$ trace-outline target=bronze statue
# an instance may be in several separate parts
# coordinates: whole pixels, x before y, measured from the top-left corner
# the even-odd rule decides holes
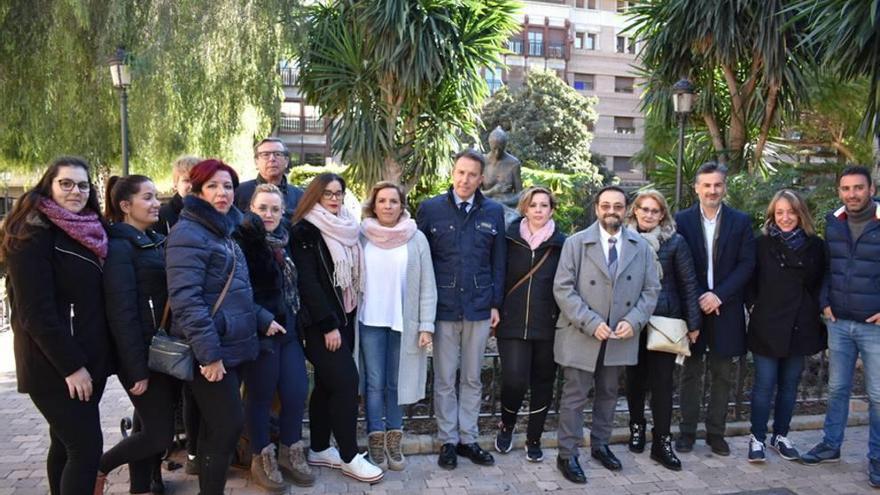
[[[507,225],[519,216],[515,209],[519,199],[519,195],[523,188],[521,176],[521,163],[519,159],[505,151],[507,140],[507,133],[498,125],[490,134],[488,139],[490,148],[482,185],[482,193],[505,206],[505,220]]]

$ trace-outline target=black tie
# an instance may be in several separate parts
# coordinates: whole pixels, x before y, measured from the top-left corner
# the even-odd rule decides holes
[[[616,243],[617,239],[614,237],[610,237],[608,240],[609,247],[608,260],[608,265],[609,273],[613,279],[615,275],[617,266],[618,253],[616,247]]]
[[[470,203],[466,201],[462,201],[459,206],[460,212],[462,216],[466,216],[467,214],[467,209]]]

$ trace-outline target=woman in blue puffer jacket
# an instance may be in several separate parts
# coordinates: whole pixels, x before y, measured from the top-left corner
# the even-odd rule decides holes
[[[243,254],[231,237],[241,220],[241,213],[233,207],[234,189],[238,184],[238,176],[232,168],[219,160],[209,159],[199,163],[191,170],[192,194],[184,198],[184,207],[179,221],[169,233],[166,250],[167,283],[172,315],[172,334],[183,338],[191,345],[197,365],[191,387],[196,401],[203,413],[199,442],[199,483],[201,495],[220,495],[224,492],[227,467],[244,424],[240,393],[240,365],[256,358],[258,351],[258,331],[267,335],[283,332],[283,327],[274,321],[272,313],[254,304],[247,264]],[[228,291],[222,294],[231,275]],[[222,295],[221,304],[213,311]]]

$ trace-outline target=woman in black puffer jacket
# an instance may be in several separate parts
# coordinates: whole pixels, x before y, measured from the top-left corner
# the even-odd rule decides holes
[[[151,482],[161,484],[160,456],[172,443],[174,431],[174,405],[179,389],[179,382],[171,376],[150,371],[147,366],[148,346],[160,323],[167,296],[164,254],[165,237],[149,229],[158,218],[159,204],[156,188],[149,178],[141,175],[132,175],[121,178],[113,176],[108,183],[105,217],[111,222],[108,256],[104,266],[104,292],[108,324],[114,339],[119,366],[118,375],[134,406],[141,428],[124,439],[102,456],[99,476],[104,476],[122,464],[129,463],[130,493],[151,493]]]
[[[669,213],[666,201],[662,194],[652,189],[638,193],[627,217],[627,225],[641,234],[657,253],[662,288],[653,315],[686,320],[689,331],[688,337],[692,343],[696,340],[702,321],[698,300],[699,295],[693,259],[685,240],[676,232],[674,220]],[[647,350],[647,331],[642,331],[641,336],[638,365],[627,367],[627,399],[629,408],[631,433],[629,449],[634,452],[643,452],[645,444],[646,421],[644,414],[645,393],[651,391],[651,408],[654,420],[651,458],[668,469],[681,470],[681,463],[672,450],[670,428],[672,409],[673,373],[676,354]]]
[[[184,338],[192,347],[197,367],[190,386],[201,411],[204,428],[200,428],[199,451],[199,482],[201,495],[221,495],[224,490],[228,464],[242,430],[244,421],[240,393],[240,365],[257,358],[258,346],[257,332],[272,335],[284,329],[274,321],[272,314],[254,303],[247,265],[243,253],[231,237],[241,220],[241,214],[233,206],[234,188],[239,183],[235,170],[219,160],[208,159],[199,163],[191,170],[192,194],[184,197],[184,209],[177,224],[172,230],[167,241],[166,256],[168,291],[172,314],[172,334]],[[216,314],[213,309],[223,292],[231,273],[233,278]]]

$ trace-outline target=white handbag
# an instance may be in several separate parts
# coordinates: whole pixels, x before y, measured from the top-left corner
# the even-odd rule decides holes
[[[681,319],[658,316],[650,316],[647,326],[647,350],[665,352],[687,357],[691,356],[689,342],[687,336],[688,331],[686,322]]]

